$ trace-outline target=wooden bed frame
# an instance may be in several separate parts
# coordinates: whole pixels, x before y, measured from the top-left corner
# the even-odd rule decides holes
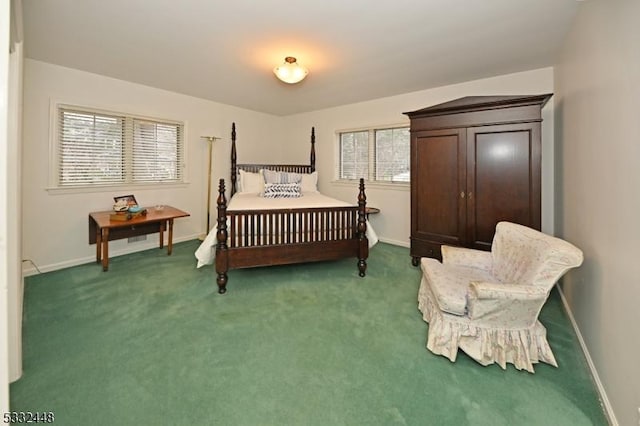
[[[365,277],[369,249],[366,234],[366,200],[364,179],[360,179],[357,206],[266,210],[227,210],[224,179],[220,179],[217,203],[217,239],[215,261],[217,277],[218,293],[225,294],[228,279],[227,272],[231,269],[321,261],[353,257],[358,258],[357,265],[360,277]],[[236,147],[236,130],[234,122],[232,128],[231,173],[231,197],[236,191],[238,169],[256,173],[261,169],[301,173],[311,173],[315,171],[315,131],[312,127],[310,165],[254,164],[237,164]],[[248,230],[255,227],[255,232],[249,234]],[[338,224],[333,227],[328,224]]]

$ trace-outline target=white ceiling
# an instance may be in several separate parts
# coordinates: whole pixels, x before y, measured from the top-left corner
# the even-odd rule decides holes
[[[25,54],[30,58],[267,113],[287,115],[421,90],[475,79],[550,66],[579,5],[573,0],[301,0],[23,0]],[[311,71],[307,79],[296,85],[288,85],[276,79],[271,69],[283,62],[285,56],[294,56]]]

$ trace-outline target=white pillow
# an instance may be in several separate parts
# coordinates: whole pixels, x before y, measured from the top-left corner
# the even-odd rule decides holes
[[[318,192],[317,185],[318,178],[317,171],[312,172],[314,173],[306,174],[302,174],[301,187],[301,192]]]
[[[264,180],[261,173],[253,173],[240,170],[240,175],[238,193],[262,193],[264,190]]]

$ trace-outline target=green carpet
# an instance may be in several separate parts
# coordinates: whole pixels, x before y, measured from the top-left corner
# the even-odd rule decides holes
[[[416,307],[420,270],[411,266],[408,249],[380,243],[372,249],[366,278],[359,278],[354,260],[230,271],[227,295],[218,295],[212,266],[196,269],[194,255],[198,240],[175,245],[172,257],[158,249],[113,258],[107,273],[94,263],[26,278],[24,332],[24,376],[10,387],[12,411],[53,411],[58,425],[403,425],[607,425],[580,346],[555,291],[540,316],[545,325],[560,368],[538,364],[534,375],[512,368],[482,367],[461,352],[456,364],[425,349],[427,326]]]

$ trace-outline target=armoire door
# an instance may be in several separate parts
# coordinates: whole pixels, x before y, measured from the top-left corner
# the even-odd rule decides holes
[[[416,183],[411,185],[412,212],[411,255],[415,257],[423,256],[441,258],[440,244],[464,245],[466,209],[465,202],[466,170],[466,134],[465,129],[444,130],[420,131],[412,134],[411,157],[411,181]]]
[[[540,230],[541,197],[540,192],[540,162],[541,154],[539,121],[526,123],[475,127],[467,128],[467,238],[468,247],[490,250],[496,224],[500,221],[510,221]]]

